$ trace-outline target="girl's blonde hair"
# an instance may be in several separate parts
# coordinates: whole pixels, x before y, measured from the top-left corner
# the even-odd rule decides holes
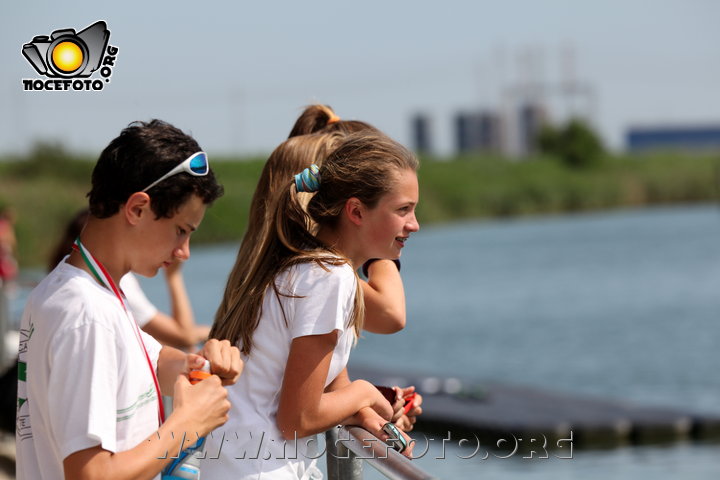
[[[341,139],[343,135],[336,133],[305,135],[289,139],[276,148],[266,162],[259,179],[251,202],[247,229],[239,248],[235,263],[229,275],[223,298],[215,316],[215,324],[224,322],[229,313],[229,308],[238,302],[238,290],[251,271],[255,270],[260,259],[261,239],[266,236],[272,220],[269,215],[271,204],[280,191],[286,187],[295,174],[327,155]],[[299,198],[306,204],[311,194],[300,193]]]
[[[307,106],[296,121],[290,133],[289,138],[307,135],[305,138],[289,141],[281,145],[270,157],[266,163],[259,179],[251,202],[247,229],[239,248],[235,263],[230,273],[223,297],[215,317],[215,322],[222,322],[228,315],[228,308],[237,302],[237,291],[244,279],[248,276],[260,254],[260,240],[266,232],[271,221],[268,214],[270,204],[279,191],[287,186],[288,179],[314,163],[321,166],[322,161],[347,134],[359,131],[377,131],[373,126],[361,121],[339,119],[330,106],[318,104]],[[305,205],[312,195],[300,192],[299,198]],[[311,223],[310,230],[315,233],[317,226]]]
[[[418,165],[417,159],[406,148],[373,129],[338,137],[338,133],[306,135],[290,138],[275,150],[268,161],[269,165],[296,165],[301,156],[304,162],[310,154],[323,161],[320,170],[320,186],[318,192],[313,194],[298,192],[292,174],[278,181],[285,185],[277,193],[266,197],[264,218],[260,218],[251,211],[251,221],[263,223],[251,225],[248,232],[253,231],[254,239],[245,238],[242,244],[254,253],[252,257],[244,256],[242,245],[229,280],[210,335],[214,338],[227,339],[240,346],[243,353],[248,354],[252,351],[252,337],[260,318],[264,295],[272,288],[277,296],[285,295],[274,282],[277,274],[297,264],[314,261],[321,265],[339,265],[350,262],[341,253],[323,244],[315,236],[316,226],[333,228],[338,224],[345,202],[354,196],[370,208],[375,207],[381,196],[393,189],[400,171],[408,169],[415,171]],[[364,315],[364,303],[361,289],[358,281],[350,323],[359,337]],[[267,178],[266,185],[273,184],[273,178]],[[304,166],[293,173],[299,173]]]

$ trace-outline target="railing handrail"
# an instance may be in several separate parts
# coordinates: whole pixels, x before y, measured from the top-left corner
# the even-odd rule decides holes
[[[437,480],[437,477],[432,476],[415,465],[411,460],[394,450],[385,443],[363,428],[356,426],[342,426],[329,430],[326,434],[326,449],[328,474],[329,480],[360,480],[362,476],[362,460],[366,462],[386,477],[393,480]]]

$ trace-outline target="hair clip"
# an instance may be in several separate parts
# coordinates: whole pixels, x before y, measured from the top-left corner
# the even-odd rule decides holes
[[[310,167],[306,168],[300,173],[295,175],[295,184],[298,192],[316,192],[319,190],[321,177],[320,178],[319,168],[316,164],[311,164]]]

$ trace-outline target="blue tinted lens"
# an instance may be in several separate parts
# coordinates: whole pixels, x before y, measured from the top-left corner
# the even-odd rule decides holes
[[[190,162],[190,169],[197,174],[203,175],[208,172],[208,163],[206,155],[202,153],[195,156]]]

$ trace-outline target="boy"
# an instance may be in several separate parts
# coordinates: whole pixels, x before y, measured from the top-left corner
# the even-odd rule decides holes
[[[204,154],[194,139],[165,122],[133,123],[104,149],[93,171],[89,201],[90,217],[72,252],[32,291],[22,318],[19,366],[17,444],[17,475],[19,479],[154,479],[175,453],[226,422],[229,405],[223,385],[234,384],[243,369],[238,350],[227,342],[209,341],[198,356],[161,346],[152,337],[140,331],[125,305],[118,281],[129,271],[153,277],[161,266],[189,258],[189,236],[200,224],[207,206],[222,194]],[[186,373],[203,365],[203,357],[207,358],[215,375],[191,387]],[[164,421],[160,390],[167,394],[174,392],[173,413]]]

